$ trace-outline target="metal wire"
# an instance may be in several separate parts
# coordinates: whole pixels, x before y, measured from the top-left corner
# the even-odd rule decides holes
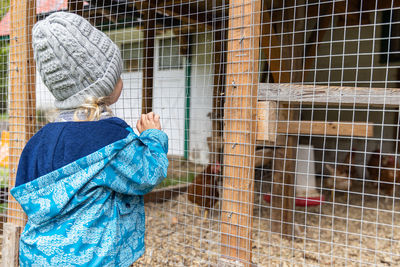
[[[400,48],[399,44],[400,6],[397,1],[356,1],[256,0],[88,1],[41,0],[36,3],[36,19],[42,19],[54,12],[68,10],[83,16],[109,36],[120,47],[124,64],[122,96],[112,107],[113,113],[134,127],[144,109],[160,114],[162,127],[169,137],[169,154],[170,165],[167,178],[156,190],[145,197],[146,221],[146,252],[133,266],[225,266],[255,264],[259,266],[353,266],[384,265],[395,266],[400,259],[400,217],[398,184],[399,118],[398,104],[393,99],[400,99]],[[23,1],[2,0],[0,4],[0,127],[2,133],[0,153],[0,236],[5,221],[23,223],[26,218],[7,193],[14,183],[19,154],[30,137],[51,120],[54,109],[52,97],[37,74],[21,71],[16,64],[24,59],[23,49],[11,47],[13,32],[10,22],[10,7],[17,9]],[[25,87],[32,91],[30,96],[15,89]]]

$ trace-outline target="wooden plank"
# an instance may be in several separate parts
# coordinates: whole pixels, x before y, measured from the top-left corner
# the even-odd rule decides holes
[[[294,141],[286,135],[274,135],[268,130],[267,135],[262,137],[272,138],[274,143],[286,149],[275,149],[274,154],[275,160],[273,166],[273,184],[271,190],[272,197],[271,202],[271,231],[289,236],[292,232],[291,226],[293,205],[291,200],[294,193],[293,186],[293,172],[295,167],[290,160],[295,153],[293,148],[291,148]],[[276,83],[288,82],[293,82],[291,69],[292,65],[291,59],[292,47],[292,37],[288,34],[285,35],[281,32],[286,29],[289,33],[293,26],[289,23],[292,18],[287,14],[291,12],[283,7],[283,2],[273,2],[274,7],[278,10],[270,14],[266,2],[264,2],[262,33],[262,46],[266,57],[268,61],[268,69],[272,76],[272,80]],[[287,120],[289,116],[294,117],[293,113],[289,114],[288,104],[283,103],[279,103],[276,116],[280,119]],[[285,8],[286,4],[293,6],[293,1],[285,1]],[[275,125],[268,123],[269,129]],[[283,18],[282,10],[285,10],[284,15],[287,17]],[[281,23],[273,24],[274,21],[279,21]],[[286,20],[286,24],[281,22]],[[297,53],[297,49],[292,49]]]
[[[277,106],[276,102],[267,101],[257,102],[257,141],[263,140],[264,141],[270,141],[275,142],[277,134],[290,134],[313,135],[336,136],[371,137],[373,137],[374,123],[356,122],[341,122],[307,121],[281,121],[277,120]]]
[[[379,88],[357,87],[326,86],[322,85],[281,84],[262,83],[259,85],[258,100],[274,101],[281,102],[299,102],[307,104],[311,103],[316,104],[329,104],[358,105],[388,106],[398,107],[400,102],[400,88]]]
[[[294,233],[293,231],[294,189],[294,185],[295,159],[297,143],[297,136],[290,136],[287,134],[277,135],[276,142],[277,147],[274,152],[273,177],[272,181],[271,194],[271,232],[277,233],[282,235],[282,237],[291,238]],[[293,120],[296,119],[296,115],[292,110],[290,105],[279,102],[277,118],[281,121]]]
[[[9,110],[10,144],[10,169],[9,188],[14,188],[16,173],[20,155],[24,146],[36,130],[36,110],[35,103],[36,99],[35,92],[35,77],[36,73],[31,42],[32,33],[31,31],[36,19],[36,1],[32,0],[16,0],[11,2],[10,8],[11,12],[10,54],[10,103]],[[7,212],[8,221],[22,227],[25,226],[26,216],[20,206],[10,194],[8,194],[8,200],[9,202]]]
[[[341,122],[307,121],[289,121],[285,122],[277,122],[277,133],[281,133],[311,135],[336,136],[366,137],[373,137],[373,130],[374,126],[372,123],[356,122]]]
[[[277,130],[274,134],[307,135],[336,136],[364,137],[364,138],[373,137],[373,131],[374,125],[371,123],[367,123],[359,122],[355,123],[349,122],[334,122],[312,121],[295,121],[279,122],[275,122]],[[267,133],[268,129],[262,128],[268,124],[259,122],[257,130],[257,137],[256,137],[258,141],[271,141],[270,139],[264,140],[268,135]],[[273,135],[273,132],[269,132],[270,135]]]
[[[277,133],[286,134],[318,135],[329,136],[337,136],[366,137],[373,137],[373,130],[374,126],[372,123],[356,122],[341,122],[307,121],[289,121],[285,122],[277,122]]]
[[[255,144],[257,88],[259,75],[257,62],[259,58],[260,24],[261,20],[260,15],[261,1],[245,0],[231,0],[229,6],[229,19],[227,65],[226,97],[224,108],[224,139],[225,143],[224,150],[224,166],[223,198],[221,214],[221,251],[222,257],[242,262],[244,266],[250,266],[252,257],[252,230],[253,216],[254,158]]]
[[[277,134],[277,116],[278,112],[277,103],[278,102],[268,101],[257,102],[257,134],[256,139],[257,141],[261,140],[265,141],[276,142]]]
[[[155,9],[149,8],[145,10],[145,14],[144,18],[145,20],[144,37],[144,53],[142,75],[143,73],[142,86],[142,115],[152,111],[153,95],[154,58],[155,36],[156,26],[155,13]]]
[[[138,10],[143,10],[145,13],[149,8],[177,19],[188,25],[192,25],[199,29],[204,30],[210,30],[213,28],[211,24],[208,23],[212,21],[212,17],[207,16],[206,11],[200,10],[197,7],[197,5],[190,5],[190,3],[186,1],[179,1],[169,2],[153,0],[151,1],[145,0],[140,1],[136,1],[135,5]]]
[[[210,154],[210,162],[222,162],[222,148],[220,144],[222,143],[223,118],[224,114],[223,105],[224,107],[225,85],[226,63],[226,40],[227,36],[226,25],[228,25],[228,21],[224,21],[224,26],[220,28],[213,31],[213,62],[214,66],[213,81],[213,102],[212,111],[210,114],[210,118],[212,122],[212,136],[210,140],[211,144],[209,142]]]
[[[296,234],[293,227],[294,223],[293,213],[294,207],[294,175],[296,164],[295,158],[298,141],[298,136],[282,134],[277,136],[276,144],[280,147],[275,150],[275,159],[273,167],[273,175],[271,193],[271,232],[278,233],[287,238],[293,238]],[[303,75],[304,40],[306,1],[300,0],[287,0],[273,3],[278,5],[282,10],[281,14],[275,14],[281,17],[282,22],[274,25],[281,41],[281,61],[282,71],[288,74],[284,79],[281,74],[280,83],[301,83]],[[291,103],[279,103],[278,119],[284,121],[298,119],[299,113]]]
[[[18,258],[19,252],[19,240],[21,232],[22,227],[17,225],[13,223],[5,223],[4,225],[3,232],[3,236],[2,259],[2,265],[0,266],[7,267],[19,266]]]
[[[214,119],[218,119],[216,126],[213,119],[213,133],[215,131],[220,132],[222,129],[222,121],[221,121],[223,114],[223,102],[225,91],[225,84],[226,62],[226,30],[224,28],[213,31],[213,36],[214,40],[213,45],[213,62],[214,66],[213,97],[213,111],[214,116],[211,117]]]

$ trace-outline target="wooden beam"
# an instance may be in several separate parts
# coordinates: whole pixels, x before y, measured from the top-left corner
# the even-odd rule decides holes
[[[226,24],[222,27],[213,31],[213,63],[214,67],[213,82],[213,100],[212,111],[210,114],[210,118],[212,122],[212,133],[210,150],[212,162],[222,162],[222,149],[219,148],[218,142],[221,142],[223,133],[223,123],[224,109],[223,111],[224,103],[225,90],[226,60],[226,34],[225,25],[229,24],[226,20]]]
[[[16,173],[21,152],[27,142],[36,131],[36,110],[35,103],[36,99],[35,92],[35,77],[36,73],[31,42],[32,34],[32,28],[36,19],[35,0],[17,0],[11,2],[11,22],[10,45],[10,109],[9,113],[10,141],[10,171],[9,188],[14,187]],[[9,193],[8,221],[21,226],[25,226],[25,214],[13,197]]]
[[[260,139],[266,138],[266,141],[273,142],[278,145],[286,148],[275,149],[274,154],[275,160],[273,166],[273,184],[271,190],[271,231],[289,236],[292,232],[291,222],[293,214],[292,210],[294,206],[291,202],[292,197],[294,194],[293,185],[293,172],[295,167],[291,159],[295,152],[292,144],[296,142],[286,135],[276,135],[276,124],[274,124],[272,119],[277,117],[280,119],[285,120],[294,115],[289,115],[288,106],[283,103],[278,103],[278,107],[274,113],[266,113],[266,110],[263,111],[265,118],[272,121],[266,122],[267,132],[263,133]],[[290,11],[285,9],[285,20],[282,14],[283,6],[283,1],[279,2],[278,1],[272,2],[278,11],[270,14],[268,10],[268,5],[266,1],[264,3],[262,33],[262,45],[268,64],[268,69],[274,83],[288,82],[292,82],[291,61],[291,52],[292,38],[282,34],[282,30],[290,28],[287,24],[291,19],[286,14]],[[271,112],[275,107],[267,107]],[[280,23],[274,25],[275,21],[280,21]],[[281,23],[282,21],[286,21],[286,23]],[[267,103],[275,103],[270,101]]]
[[[276,142],[277,148],[274,152],[273,177],[271,191],[271,232],[280,234],[286,238],[290,238],[293,236],[293,232],[294,188],[294,181],[295,163],[294,155],[296,155],[297,140],[297,136],[290,136],[287,134],[276,134]],[[295,120],[296,118],[291,106],[287,104],[279,103],[278,107],[278,119],[282,121]]]
[[[211,18],[207,17],[206,13],[208,12],[198,9],[196,5],[190,5],[190,2],[182,1],[177,1],[169,2],[153,0],[154,1],[143,0],[141,1],[136,1],[135,5],[138,10],[143,11],[148,10],[149,8],[177,19],[188,25],[192,25],[201,29],[206,29],[210,30],[214,27],[208,22],[213,22]]]
[[[10,175],[8,183],[9,185],[9,190],[14,187],[16,174],[20,155],[25,145],[30,138],[36,131],[35,82],[36,71],[33,59],[32,41],[32,28],[36,20],[36,1],[32,0],[16,0],[10,2],[11,25],[10,40],[10,64],[9,68],[10,82],[10,93],[9,120],[10,142],[9,161]],[[26,214],[9,192],[8,197],[7,220],[9,227],[5,225],[5,231],[10,231],[6,234],[6,238],[10,238],[9,243],[5,239],[3,244],[6,245],[2,260],[7,263],[18,262],[19,231],[24,227],[26,220]]]
[[[224,139],[225,143],[224,150],[224,166],[223,198],[221,214],[221,251],[222,257],[239,261],[245,266],[250,266],[252,258],[252,234],[253,212],[254,163],[256,120],[257,88],[259,76],[258,69],[261,14],[260,16],[261,1],[245,0],[231,0],[229,6],[229,25],[227,43],[228,47],[227,60],[227,69],[226,96],[224,108]]]
[[[373,132],[374,124],[372,123],[358,122],[335,122],[313,121],[278,121],[276,118],[276,103],[274,109],[270,106],[272,102],[259,102],[257,109],[257,140],[272,141],[275,139],[277,134],[304,135],[340,136],[365,137],[373,137]]]
[[[337,136],[366,137],[373,137],[373,131],[374,125],[373,123],[357,122],[335,122],[327,121],[329,122],[321,121],[288,121],[286,122],[277,122],[277,133],[296,135],[296,134],[309,135]]]
[[[400,88],[380,88],[358,87],[331,86],[319,85],[284,84],[283,84],[259,83],[258,99],[261,101],[272,101],[298,103],[327,104],[360,105],[387,106],[398,107],[400,102]]]
[[[145,11],[145,15],[144,17],[145,21],[144,36],[144,50],[143,67],[142,71],[143,75],[142,84],[142,115],[152,111],[153,95],[154,58],[155,38],[156,25],[155,14],[155,10],[150,8]]]
[[[271,101],[263,101],[257,103],[257,134],[256,141],[268,141],[274,143],[276,142],[277,134],[277,123],[278,113],[277,102]]]
[[[222,29],[216,30],[213,32],[214,36],[213,49],[214,78],[213,85],[213,118],[217,119],[217,125],[213,125],[213,132],[215,131],[220,132],[222,129],[223,105],[223,101],[225,93],[226,59],[226,31],[224,26]]]
[[[294,206],[294,177],[296,162],[295,158],[298,141],[298,136],[281,134],[277,136],[276,144],[281,148],[275,150],[275,159],[273,169],[273,175],[271,193],[271,232],[278,233],[287,238],[291,238],[295,235],[293,214]],[[284,1],[275,1],[274,5],[282,11],[271,15],[274,17],[279,16],[282,23],[275,24],[275,29],[279,35],[281,42],[281,53],[280,64],[282,73],[287,73],[284,79],[281,75],[279,82],[283,83],[298,83],[302,82],[303,72],[303,57],[304,45],[305,13],[306,1],[298,0],[288,0]],[[298,119],[298,112],[292,106],[291,102],[287,103],[279,103],[278,116],[279,120],[285,121]]]
[[[18,257],[19,253],[19,241],[22,228],[21,226],[17,226],[16,224],[12,223],[5,223],[3,226],[3,237],[2,258],[2,262],[1,266],[6,267],[10,267],[19,266],[19,261]]]

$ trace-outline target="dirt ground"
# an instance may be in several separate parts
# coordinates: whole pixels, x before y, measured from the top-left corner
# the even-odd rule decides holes
[[[374,188],[363,185],[354,185],[348,201],[344,194],[336,193],[335,204],[329,201],[321,206],[307,208],[297,207],[294,215],[295,221],[296,237],[290,239],[282,238],[277,234],[270,231],[270,205],[262,199],[262,195],[256,195],[253,224],[253,262],[259,266],[400,266],[400,198],[392,199],[382,198],[376,199]],[[193,204],[187,201],[186,195],[183,194],[167,202],[146,204],[146,224],[147,228],[146,241],[146,253],[132,266],[217,266],[219,258],[220,228],[219,222],[220,214],[218,208],[205,219],[195,214],[195,210]]]

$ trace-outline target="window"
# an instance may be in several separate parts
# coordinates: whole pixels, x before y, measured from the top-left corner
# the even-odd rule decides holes
[[[122,58],[124,62],[124,71],[129,72],[133,72],[140,71],[142,68],[143,54],[143,46],[141,43],[137,42],[135,43],[126,43],[122,44],[121,49],[122,47]]]
[[[163,70],[182,69],[183,67],[183,58],[180,53],[180,51],[179,42],[177,38],[174,38],[170,37],[172,38],[161,39],[159,43],[159,70]]]

